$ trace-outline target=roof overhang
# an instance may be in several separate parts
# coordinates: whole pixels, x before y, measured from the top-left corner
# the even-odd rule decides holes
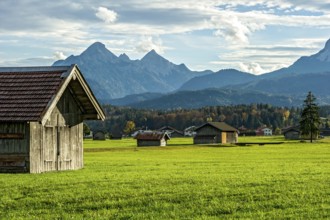
[[[89,86],[88,85],[77,65],[73,64],[67,71],[62,74],[62,76],[64,79],[58,90],[55,95],[50,101],[47,106],[45,111],[41,118],[41,122],[44,126],[50,117],[52,112],[56,106],[66,89],[70,87],[70,83],[74,81],[78,83],[80,87],[83,92],[80,96],[84,96],[83,98],[88,101],[80,103],[83,109],[85,104],[90,106],[88,107],[93,109],[93,112],[83,112],[83,118],[87,120],[105,120],[105,115],[101,107]]]

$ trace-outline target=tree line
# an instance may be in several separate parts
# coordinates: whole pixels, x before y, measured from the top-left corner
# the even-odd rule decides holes
[[[134,130],[145,129],[155,130],[165,126],[171,126],[179,130],[183,130],[188,127],[193,126],[199,126],[209,121],[222,121],[227,123],[236,128],[244,126],[247,129],[254,130],[261,126],[266,126],[272,128],[274,131],[282,128],[299,124],[302,111],[302,108],[294,107],[277,107],[266,104],[252,104],[248,105],[218,106],[205,107],[197,109],[154,110],[146,109],[136,109],[128,107],[120,107],[109,105],[103,105],[103,108],[106,115],[106,121],[92,121],[86,122],[89,127],[92,131],[101,130],[110,134],[118,134],[133,130],[127,128],[127,124],[133,125],[132,122],[134,123]],[[321,106],[319,109],[319,116],[326,118],[330,115],[330,106]]]

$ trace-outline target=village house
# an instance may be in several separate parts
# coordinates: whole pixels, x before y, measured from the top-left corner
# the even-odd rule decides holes
[[[76,65],[62,67],[4,67],[0,68],[0,172],[19,172],[38,173],[50,171],[65,170],[75,170],[83,167],[83,120],[104,120],[105,116],[103,111],[84,78],[79,69]]]
[[[196,126],[190,126],[184,129],[184,136],[187,136],[192,137],[197,133],[195,132]]]
[[[167,141],[170,139],[169,135],[165,132],[146,132],[142,133],[138,133],[135,137],[135,138],[137,141],[137,145],[138,147],[145,146],[165,146],[167,145]]]
[[[272,129],[271,129],[267,127],[261,127],[256,130],[256,135],[259,136],[272,136]]]
[[[171,138],[176,137],[183,137],[184,135],[184,133],[183,132],[176,129],[170,126],[165,126],[159,129],[158,130],[158,131],[163,132],[167,132],[168,134]]]
[[[262,130],[264,134],[264,136],[272,136],[272,129],[265,127],[267,128],[263,128]]]
[[[230,143],[237,143],[238,141],[238,130],[235,128],[229,125],[224,122],[209,122],[195,129],[196,133],[194,137],[194,144],[208,144],[223,143],[221,144]]]

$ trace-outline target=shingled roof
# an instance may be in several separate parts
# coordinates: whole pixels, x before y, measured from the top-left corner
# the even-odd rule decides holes
[[[137,137],[136,135],[135,139],[142,140],[160,140],[164,138],[167,140],[170,139],[169,135],[165,132],[144,132],[146,133],[141,133],[137,134]]]
[[[50,115],[64,91],[69,87],[70,91],[75,96],[77,101],[81,107],[83,113],[86,117],[86,119],[104,119],[104,114],[95,97],[87,84],[76,64],[71,66],[51,67],[0,67],[0,121],[40,121],[44,124]]]
[[[229,132],[235,132],[239,131],[235,128],[229,125],[224,122],[209,122],[205,124],[197,128],[196,127],[196,131],[205,126],[209,125],[219,130],[226,132],[228,131]]]
[[[166,126],[162,127],[156,130],[161,131],[165,131],[176,132],[183,135],[183,132],[176,129],[170,126]]]

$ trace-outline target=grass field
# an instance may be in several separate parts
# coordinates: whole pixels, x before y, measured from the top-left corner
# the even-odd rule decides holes
[[[230,145],[204,145],[194,146],[189,138],[170,139],[168,147],[151,147],[137,148],[134,139],[98,141],[85,140],[85,166],[83,170],[37,174],[0,174],[0,219],[166,219],[229,219],[233,218],[264,219],[330,219],[330,139],[324,139],[316,143],[303,143],[292,141],[277,145],[238,147]],[[284,141],[282,137],[260,138],[246,138],[238,139],[242,142]]]

